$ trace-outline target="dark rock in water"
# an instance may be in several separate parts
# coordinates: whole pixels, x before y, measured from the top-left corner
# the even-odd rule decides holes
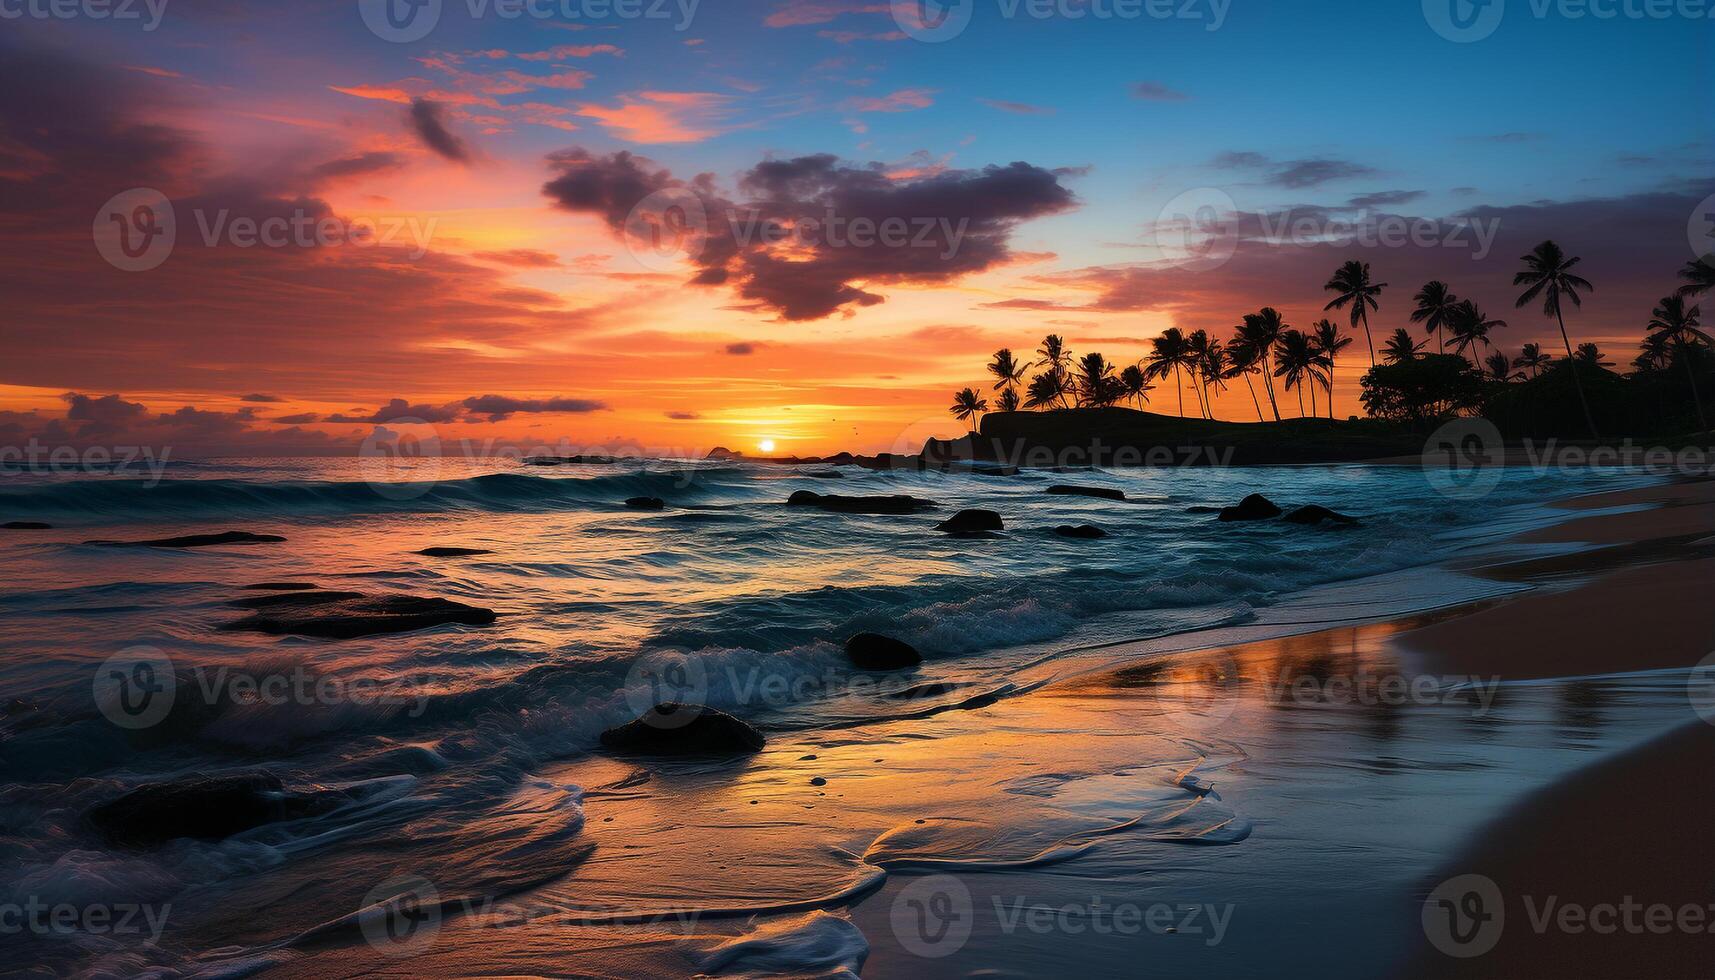
[[[902,700],[912,700],[936,698],[950,694],[968,685],[964,685],[946,682],[935,682],[918,685],[890,694],[891,697]]]
[[[867,514],[910,514],[921,508],[934,507],[934,502],[906,495],[872,496],[857,496],[825,495],[806,490],[792,492],[787,501],[789,506],[813,506],[825,511],[840,513]]]
[[[339,639],[416,630],[450,623],[473,626],[493,624],[497,615],[491,610],[442,599],[395,595],[377,596],[354,592],[310,591],[266,595],[237,600],[232,605],[255,610],[251,615],[223,625],[222,630],[259,632],[272,635],[288,634]]]
[[[666,504],[662,498],[649,496],[637,496],[629,498],[625,501],[625,506],[632,509],[659,511],[665,508]]]
[[[1343,525],[1353,525],[1358,523],[1356,518],[1333,511],[1318,505],[1310,505],[1297,508],[1285,514],[1283,520],[1296,524],[1319,525],[1325,521]]]
[[[420,550],[414,553],[419,555],[431,557],[458,557],[491,554],[490,550],[462,547],[438,546]]]
[[[1047,488],[1045,492],[1049,494],[1081,496],[1122,501],[1126,499],[1124,492],[1116,489],[1106,488],[1056,484]]]
[[[818,776],[810,779],[809,784],[812,786],[825,786],[827,782],[826,778]]]
[[[947,538],[962,540],[1004,540],[1007,536],[999,532],[976,530],[946,531]]]
[[[764,736],[746,722],[711,707],[663,702],[629,723],[603,731],[600,740],[603,746],[614,750],[664,755],[723,755],[744,754],[761,750],[765,744]]]
[[[1219,514],[1224,508],[1216,506],[1198,505],[1195,505],[1184,508],[1184,512],[1188,514]]]
[[[829,471],[823,471],[809,472],[802,475],[818,479],[843,479],[843,475],[840,471],[831,470]]]
[[[93,808],[87,818],[111,845],[134,848],[153,847],[178,838],[217,840],[269,823],[317,815],[349,802],[349,796],[337,793],[300,793],[286,790],[278,777],[264,773],[249,774],[146,785]]]
[[[1223,508],[1218,512],[1218,520],[1223,521],[1243,521],[1269,519],[1280,516],[1282,512],[1279,507],[1262,495],[1253,493],[1247,496],[1236,506]]]
[[[290,582],[266,582],[243,586],[242,588],[248,590],[281,591],[295,591],[312,590],[317,587],[312,583]]]
[[[855,666],[868,670],[895,670],[917,666],[922,660],[921,655],[910,645],[894,638],[874,633],[859,633],[849,638],[845,644],[845,652]]]
[[[533,466],[552,466],[581,464],[586,465],[608,465],[618,462],[617,458],[611,456],[597,455],[573,455],[569,456],[543,456],[527,457],[522,460],[522,465]]]
[[[1019,475],[1018,467],[1009,465],[991,466],[984,466],[978,465],[971,468],[970,472],[974,475],[998,477],[1007,477]]]
[[[1100,528],[1093,525],[1084,524],[1082,525],[1063,525],[1055,528],[1054,533],[1063,537],[1083,539],[1098,539],[1108,537],[1107,533]]]
[[[232,544],[245,544],[282,542],[287,539],[281,536],[238,531],[195,535],[139,541],[92,540],[83,542],[87,545],[123,547],[191,548]]]
[[[52,529],[52,525],[47,523],[26,521],[11,521],[0,525],[0,529],[11,530],[43,530]]]
[[[734,451],[722,446],[716,446],[706,455],[705,459],[716,460],[736,460],[744,458],[743,452]]]
[[[960,511],[948,519],[937,524],[935,529],[943,531],[957,533],[995,531],[1003,530],[1004,526],[1001,517],[995,511],[980,509],[968,509]]]

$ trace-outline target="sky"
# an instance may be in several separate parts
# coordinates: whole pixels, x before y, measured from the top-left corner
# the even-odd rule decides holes
[[[1377,345],[1407,318],[1416,288],[1437,277],[1510,324],[1493,336],[1503,352],[1560,338],[1538,308],[1514,309],[1517,257],[1545,238],[1559,240],[1597,287],[1567,326],[1623,363],[1715,214],[1715,3],[1557,0],[1271,3],[1237,0],[925,0],[393,0],[392,18],[381,0],[0,0],[0,444],[174,446],[177,456],[339,454],[411,421],[465,444],[576,452],[631,449],[698,456],[717,444],[748,452],[906,451],[963,427],[946,411],[957,388],[990,384],[982,366],[997,348],[1028,354],[1048,332],[1126,366],[1168,326],[1226,337],[1244,314],[1269,304],[1300,328],[1326,315],[1323,283],[1342,261],[1363,260],[1386,286],[1370,325]],[[1335,412],[1352,415],[1369,357],[1361,328],[1335,368]],[[1242,384],[1214,399],[1218,418],[1256,418]],[[1179,410],[1170,383],[1150,393],[1154,411]]]

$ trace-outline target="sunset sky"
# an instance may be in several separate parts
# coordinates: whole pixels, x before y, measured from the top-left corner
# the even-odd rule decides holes
[[[448,0],[427,37],[399,43],[376,36],[355,0],[167,0],[153,31],[143,19],[0,18],[1,442],[174,445],[175,455],[341,453],[398,417],[423,418],[450,438],[691,453],[772,440],[782,454],[915,449],[925,436],[956,434],[950,392],[986,381],[981,366],[997,347],[1028,353],[1048,331],[1128,365],[1168,325],[1228,335],[1242,314],[1273,304],[1297,327],[1322,317],[1323,283],[1342,260],[1362,259],[1387,287],[1372,325],[1377,342],[1406,321],[1412,292],[1437,277],[1511,324],[1494,337],[1504,351],[1559,336],[1536,308],[1513,310],[1516,257],[1547,236],[1562,242],[1597,288],[1568,326],[1625,365],[1653,305],[1692,254],[1689,225],[1715,187],[1709,31],[1672,18],[1573,18],[1514,0],[1492,37],[1460,44],[1439,35],[1418,3],[1173,3],[1187,17],[1099,17],[1112,3],[1073,2],[1046,18],[997,0],[976,0],[959,36],[926,44],[884,0],[770,0],[661,4],[659,17],[567,16],[501,16],[497,6]],[[956,250],[764,243],[716,233],[697,256],[635,254],[624,235],[626,216],[651,191],[695,195],[725,227],[724,211],[947,220],[966,230]],[[95,246],[107,201],[137,187],[170,199],[178,227],[171,255],[151,270],[116,269]],[[1237,212],[1236,252],[1224,263],[1179,262],[1169,202],[1230,201]],[[236,222],[294,215],[403,230],[387,245],[303,242],[242,246]],[[1431,219],[1444,245],[1267,240],[1285,212],[1317,229],[1338,222]],[[1369,364],[1361,332],[1337,370],[1337,411],[1357,413],[1357,378]],[[1215,402],[1220,418],[1255,419],[1242,384]],[[1172,388],[1160,387],[1152,407],[1176,412]]]

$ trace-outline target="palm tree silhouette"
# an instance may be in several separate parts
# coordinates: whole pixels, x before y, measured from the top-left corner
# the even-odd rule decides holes
[[[1438,351],[1444,352],[1443,329],[1448,321],[1449,313],[1458,300],[1446,282],[1434,280],[1425,284],[1413,298],[1417,308],[1409,315],[1412,322],[1424,324],[1427,332],[1436,334],[1438,341]]]
[[[1037,351],[1040,358],[1035,365],[1046,368],[1052,373],[1058,383],[1057,394],[1063,400],[1072,388],[1068,382],[1068,370],[1072,357],[1070,350],[1066,348],[1061,337],[1055,334],[1050,334],[1045,336]]]
[[[1710,335],[1699,329],[1700,306],[1685,307],[1685,296],[1676,293],[1662,299],[1652,314],[1647,326],[1652,336],[1660,336],[1677,348],[1678,359],[1684,363],[1693,395],[1700,427],[1699,431],[1707,431],[1709,427],[1704,414],[1693,364],[1692,348],[1712,343]]]
[[[1213,419],[1213,398],[1225,389],[1226,367],[1228,356],[1224,342],[1218,339],[1213,339],[1206,343],[1197,362],[1197,371],[1202,377],[1209,418]]]
[[[1409,332],[1403,328],[1397,328],[1383,347],[1382,355],[1383,363],[1396,364],[1414,360],[1426,343],[1414,342]]]
[[[1015,412],[1019,409],[1020,397],[1015,387],[1008,387],[1001,392],[997,401],[997,410],[1006,413]]]
[[[1307,381],[1311,383],[1311,401],[1314,410],[1315,392],[1314,384],[1322,380],[1322,371],[1314,343],[1310,336],[1295,329],[1288,329],[1281,334],[1275,350],[1276,365],[1274,374],[1283,378],[1286,389],[1298,388],[1301,416],[1305,417],[1303,391]]]
[[[1083,356],[1077,363],[1076,385],[1086,406],[1102,407],[1112,400],[1112,396],[1116,393],[1113,382],[1113,365],[1107,362],[1102,354],[1093,352]]]
[[[1645,371],[1662,370],[1670,364],[1672,351],[1664,335],[1653,333],[1645,336],[1640,345],[1640,353],[1632,362],[1633,368],[1641,372]]]
[[[1265,387],[1276,422],[1280,421],[1280,415],[1272,383],[1272,379],[1275,373],[1272,369],[1275,347],[1282,333],[1288,328],[1278,311],[1271,307],[1264,307],[1256,314],[1246,314],[1239,332],[1245,341],[1254,345],[1260,353]]]
[[[1678,291],[1680,295],[1689,297],[1708,292],[1715,287],[1715,255],[1707,255],[1689,262],[1681,269],[1680,276],[1687,281]]]
[[[973,434],[978,433],[976,419],[979,414],[988,410],[988,404],[979,394],[972,389],[967,387],[955,394],[954,401],[949,412],[957,418],[967,421],[971,424]]]
[[[1474,344],[1490,345],[1488,334],[1492,328],[1506,327],[1506,321],[1488,318],[1474,302],[1468,299],[1457,303],[1449,313],[1449,325],[1454,337],[1455,352],[1463,357]],[[1480,364],[1472,357],[1473,364],[1481,368]]]
[[[1125,397],[1134,400],[1141,409],[1147,400],[1147,393],[1152,387],[1144,373],[1137,365],[1131,365],[1122,370],[1118,379],[1122,387]]]
[[[1319,362],[1325,370],[1326,376],[1324,380],[1328,403],[1329,419],[1334,419],[1332,387],[1335,362],[1339,352],[1351,343],[1353,339],[1341,335],[1337,326],[1325,317],[1312,326],[1312,341],[1316,349]]]
[[[1179,376],[1180,369],[1191,362],[1187,339],[1178,327],[1169,327],[1159,336],[1152,339],[1152,350],[1147,359],[1145,374],[1150,380],[1165,379],[1171,372],[1178,393],[1179,415],[1183,419],[1183,389]]]
[[[1201,417],[1210,418],[1203,368],[1203,363],[1210,347],[1210,338],[1205,330],[1199,329],[1194,331],[1186,337],[1185,363],[1186,372],[1190,374],[1198,400]]]
[[[1047,370],[1033,376],[1026,389],[1025,408],[1036,408],[1049,406],[1063,395],[1063,385],[1060,377],[1051,370]]]
[[[1261,351],[1251,340],[1244,336],[1242,331],[1226,344],[1228,366],[1224,374],[1227,378],[1242,377],[1252,398],[1260,423],[1264,418],[1250,376],[1260,371]]]
[[[995,352],[987,366],[987,371],[996,378],[991,390],[1010,392],[1012,396],[1011,401],[1014,407],[1009,409],[1002,407],[1001,411],[1011,411],[1016,409],[1018,398],[1016,389],[1023,377],[1027,366],[1018,362],[1009,348],[1003,348]],[[1002,405],[1006,404],[1003,397]]]
[[[1484,370],[1491,379],[1504,383],[1513,380],[1516,376],[1512,369],[1514,363],[1504,352],[1497,350],[1488,355],[1483,362]]]
[[[1513,366],[1529,370],[1532,378],[1537,377],[1542,369],[1552,360],[1552,356],[1543,352],[1537,343],[1525,343],[1522,348],[1520,356],[1514,360]]]
[[[1576,363],[1603,368],[1612,367],[1614,363],[1606,359],[1607,355],[1601,351],[1597,344],[1592,342],[1584,342],[1578,346],[1572,357]]]
[[[1520,259],[1526,267],[1515,275],[1513,285],[1530,287],[1517,299],[1516,306],[1520,308],[1542,296],[1544,315],[1552,315],[1557,319],[1569,359],[1573,357],[1573,350],[1565,327],[1561,302],[1563,296],[1570,299],[1574,306],[1582,306],[1577,290],[1593,291],[1593,286],[1586,280],[1571,273],[1570,269],[1581,260],[1577,257],[1567,258],[1559,245],[1551,240],[1545,240]],[[1569,366],[1592,439],[1599,439],[1577,365]]]
[[[1349,303],[1351,326],[1355,330],[1361,322],[1365,331],[1373,367],[1375,363],[1375,350],[1367,319],[1368,311],[1379,308],[1376,298],[1387,283],[1372,283],[1368,263],[1352,260],[1342,265],[1325,285],[1325,290],[1337,292],[1336,297],[1325,306],[1324,310],[1345,308]]]

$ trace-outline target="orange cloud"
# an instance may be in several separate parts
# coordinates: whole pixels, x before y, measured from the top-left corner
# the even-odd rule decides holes
[[[718,134],[719,130],[708,116],[728,101],[727,97],[711,93],[648,91],[635,96],[621,96],[621,105],[610,107],[589,103],[578,106],[577,115],[596,119],[603,125],[629,141],[650,144],[698,142]]]

